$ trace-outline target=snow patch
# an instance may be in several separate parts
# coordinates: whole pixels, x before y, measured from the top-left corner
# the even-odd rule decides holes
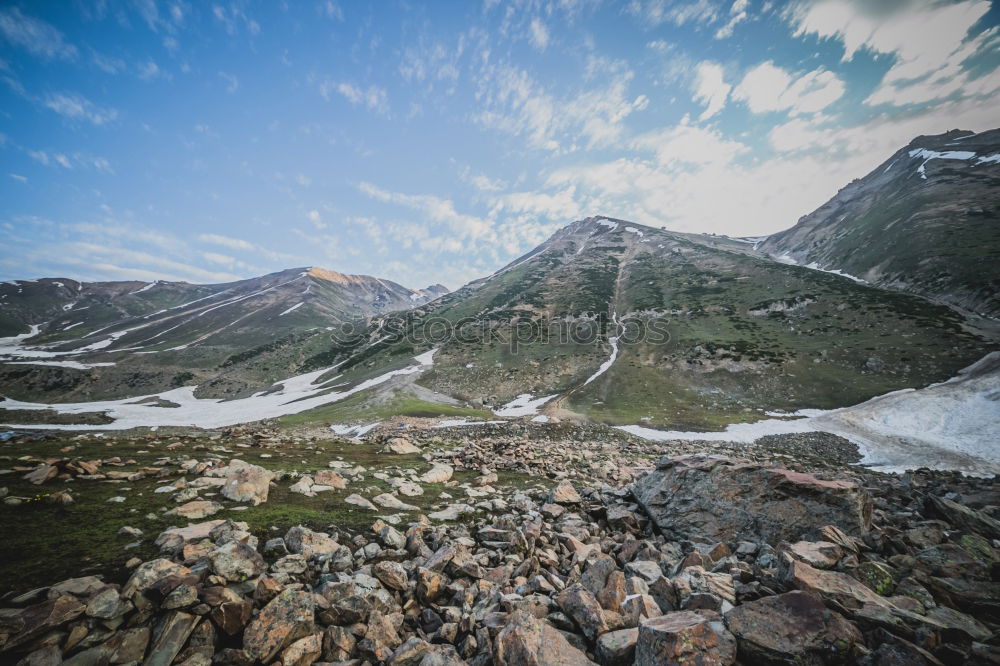
[[[524,393],[518,395],[515,399],[507,403],[500,408],[493,411],[497,416],[506,417],[514,417],[527,416],[536,414],[539,408],[552,399],[559,395],[555,394],[536,399],[529,393]]]
[[[976,165],[980,165],[988,163],[1000,163],[1000,153],[990,155],[977,158]]]
[[[626,232],[636,234],[640,237],[644,236],[643,232],[634,227],[628,226],[623,230]]]
[[[925,165],[932,159],[968,160],[976,157],[976,153],[971,151],[935,151],[924,149],[915,149],[908,152],[910,157],[920,157],[924,160],[918,168],[917,171],[920,175],[922,179],[926,179]]]
[[[786,253],[781,255],[771,255],[771,258],[780,263],[802,267],[848,278],[860,284],[868,284],[867,281],[837,269],[825,269],[819,266],[818,262],[812,262],[809,264],[802,264],[790,255]]]
[[[613,231],[617,229],[619,225],[617,222],[613,222],[608,220],[597,220],[597,224],[607,227]]]
[[[610,368],[617,358],[619,351],[618,342],[619,336],[609,337],[608,341],[612,348],[611,356],[600,366],[598,370],[587,379],[584,383],[585,386],[606,372]],[[617,334],[619,326],[616,313],[613,313],[612,320],[615,325]]]
[[[329,427],[335,434],[343,436],[348,436],[354,439],[359,439],[378,426],[380,422],[377,421],[370,424],[350,425],[334,424]]]
[[[156,280],[144,286],[138,290],[130,293],[132,295],[142,293],[149,290],[158,285],[160,281]]]
[[[278,315],[280,317],[288,314],[294,311],[303,305],[304,305],[304,302],[299,302],[284,311]]]
[[[505,424],[510,422],[503,420],[472,421],[465,419],[446,419],[439,422],[432,426],[432,428],[442,428],[453,427],[472,426],[498,424]]]
[[[385,382],[397,376],[421,372],[431,365],[435,349],[414,358],[417,364],[384,373],[345,390],[329,392],[329,384],[338,377],[317,383],[322,375],[336,367],[326,368],[286,379],[276,384],[280,389],[260,391],[246,398],[230,400],[195,398],[196,386],[186,386],[155,394],[116,400],[74,403],[40,404],[8,399],[0,403],[0,410],[53,410],[62,414],[75,414],[101,412],[115,420],[111,424],[95,425],[48,424],[31,425],[29,429],[74,430],[121,430],[133,428],[167,426],[217,428],[298,413],[320,406],[340,401],[354,394]],[[167,409],[143,401],[156,398],[174,403],[180,407]]]
[[[828,432],[845,438],[857,445],[863,456],[861,464],[887,472],[897,472],[920,467],[954,470],[976,474],[1000,474],[1000,449],[996,445],[996,434],[1000,429],[1000,352],[992,352],[978,362],[964,369],[953,379],[920,389],[906,389],[885,394],[853,406],[831,410],[801,410],[782,418],[772,418],[750,423],[731,424],[722,432],[662,431],[635,425],[620,427],[625,431],[652,441],[684,440],[693,441],[729,441],[752,443],[764,435],[813,432]]]
[[[113,362],[83,363],[75,361],[13,361],[4,363],[7,365],[33,365],[44,366],[63,367],[83,370],[98,367],[107,367],[117,365]]]

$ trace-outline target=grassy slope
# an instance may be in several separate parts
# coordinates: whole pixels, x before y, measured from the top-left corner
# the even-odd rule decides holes
[[[750,256],[741,245],[724,239],[687,236],[643,228],[645,242],[623,231],[559,236],[530,260],[408,315],[407,330],[420,330],[420,324],[438,316],[454,323],[466,317],[493,328],[500,338],[519,323],[569,316],[596,316],[604,337],[592,343],[555,342],[524,344],[515,351],[497,338],[471,342],[400,341],[372,347],[343,368],[346,381],[354,381],[391,362],[439,345],[434,366],[421,377],[421,384],[466,401],[498,405],[521,393],[567,395],[562,406],[604,423],[634,423],[643,417],[654,425],[713,429],[730,422],[760,418],[760,410],[838,407],[853,404],[885,392],[943,380],[995,347],[964,330],[958,313],[920,298],[860,285],[842,277]],[[654,311],[668,326],[670,338],[666,343],[623,345],[617,362],[603,377],[582,388],[583,381],[609,356],[610,313]],[[801,306],[786,312],[750,314],[781,302]],[[585,252],[576,253],[585,237]]]

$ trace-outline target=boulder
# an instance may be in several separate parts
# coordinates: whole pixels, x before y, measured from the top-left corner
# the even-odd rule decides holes
[[[394,437],[387,441],[383,448],[383,452],[401,455],[420,453],[421,449],[411,443],[408,439],[401,437]]]
[[[931,495],[927,498],[926,503],[931,511],[938,514],[953,525],[959,528],[977,533],[988,539],[995,540],[1000,540],[1000,522],[981,511],[974,510],[946,498]]]
[[[724,617],[729,631],[737,637],[740,657],[749,663],[847,663],[853,661],[854,646],[863,644],[860,631],[840,615],[829,611],[819,599],[800,590],[745,603],[729,611]]]
[[[351,494],[344,499],[344,502],[350,504],[372,511],[378,511],[378,508],[368,500],[357,494]]]
[[[821,599],[828,605],[838,610],[843,609],[848,612],[857,610],[868,604],[889,609],[895,608],[891,602],[873,591],[856,579],[843,573],[816,569],[802,562],[788,558],[783,561],[783,578],[795,588],[808,592]]]
[[[789,546],[787,550],[794,558],[819,569],[829,569],[834,567],[844,554],[843,549],[836,544],[825,541],[799,541]]]
[[[171,611],[162,620],[153,643],[144,662],[144,666],[170,666],[190,636],[201,619],[199,616],[179,611]]]
[[[634,662],[636,645],[639,631],[637,627],[606,632],[598,639],[596,647],[596,656],[601,666],[631,666]]]
[[[495,639],[493,646],[493,661],[496,666],[590,666],[594,663],[589,660],[584,652],[570,644],[564,636],[547,622],[536,618],[524,612],[515,611]]]
[[[232,582],[240,582],[257,577],[266,571],[267,567],[266,563],[256,550],[244,543],[232,541],[221,546],[212,551],[208,556],[213,572]]]
[[[37,468],[22,477],[25,480],[36,485],[40,485],[51,479],[56,477],[59,473],[58,469],[55,465],[51,465],[47,463],[41,463]]]
[[[577,504],[582,502],[582,498],[578,492],[569,481],[563,480],[558,483],[548,496],[548,502],[556,504]]]
[[[373,502],[377,505],[382,507],[396,510],[415,511],[419,510],[419,507],[402,502],[399,498],[392,494],[388,493],[383,493],[374,497],[373,498]]]
[[[313,497],[317,494],[311,489],[314,484],[312,476],[305,475],[289,487],[290,492],[303,495],[307,497]]]
[[[311,593],[299,590],[286,589],[269,602],[246,628],[243,645],[244,649],[254,661],[269,663],[286,647],[299,639],[314,633],[314,599]]]
[[[0,649],[6,650],[26,642],[82,615],[85,611],[85,606],[74,597],[67,594],[40,603],[17,612],[11,617],[5,617],[0,620]]]
[[[313,475],[313,479],[316,485],[317,484],[343,490],[347,487],[347,481],[339,474],[332,470],[322,470],[317,472]]]
[[[590,641],[596,641],[598,637],[609,629],[601,606],[593,594],[580,584],[574,584],[556,596],[555,600],[565,614],[577,624]]]
[[[658,666],[664,664],[696,664],[700,666],[727,666],[732,663],[731,656],[721,649],[718,635],[706,618],[692,611],[680,611],[645,620],[639,625],[635,656],[635,666]]]
[[[287,549],[292,553],[299,554],[307,559],[331,555],[341,547],[335,540],[325,533],[315,532],[308,528],[300,525],[290,528],[284,538]]]
[[[439,463],[433,463],[432,468],[420,476],[419,480],[425,483],[442,483],[446,482],[452,478],[454,470],[450,465]]]
[[[122,591],[122,598],[131,598],[135,593],[144,591],[162,579],[172,575],[185,576],[190,574],[191,570],[167,559],[159,558],[144,563],[138,566],[126,583]]]
[[[427,514],[430,519],[438,521],[452,521],[457,520],[463,515],[470,513],[474,513],[476,511],[472,506],[462,503],[450,505],[444,509]]]
[[[394,590],[403,591],[407,590],[408,578],[407,573],[403,566],[396,562],[388,561],[383,561],[376,564],[372,567],[372,572],[375,577],[387,587]]]
[[[196,520],[213,515],[223,509],[222,505],[217,502],[205,500],[195,500],[176,507],[164,514],[170,516],[177,516],[191,520]]]
[[[671,540],[689,539],[709,543],[765,540],[773,545],[781,541],[794,541],[804,538],[820,538],[822,527],[832,523],[851,534],[862,534],[871,527],[872,499],[858,483],[847,480],[823,480],[814,475],[760,465],[717,456],[701,454],[660,459],[655,470],[633,483],[632,493],[659,529]]]
[[[274,473],[262,467],[234,459],[226,469],[224,476],[225,482],[221,489],[221,494],[228,499],[238,502],[245,502],[255,506],[267,501],[271,481],[276,477]]]
[[[314,633],[295,641],[282,651],[281,656],[281,662],[282,666],[309,666],[320,658],[322,650],[323,633]]]

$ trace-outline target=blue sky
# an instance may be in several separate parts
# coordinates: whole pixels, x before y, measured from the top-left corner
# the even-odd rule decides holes
[[[87,280],[154,279],[221,282],[308,264],[384,277],[415,287],[439,281],[452,288],[492,272],[575,219],[599,213],[682,231],[757,236],[786,228],[917,135],[1000,126],[1000,9],[986,0],[943,2],[820,0],[784,3],[749,0],[565,0],[509,2],[189,2],[180,0],[2,3],[0,15],[0,279],[60,276]]]

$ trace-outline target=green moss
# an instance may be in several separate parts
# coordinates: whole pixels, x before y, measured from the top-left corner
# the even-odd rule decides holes
[[[887,596],[891,594],[895,588],[895,582],[890,568],[883,564],[876,562],[863,562],[856,570],[855,575],[864,585],[881,596]]]

